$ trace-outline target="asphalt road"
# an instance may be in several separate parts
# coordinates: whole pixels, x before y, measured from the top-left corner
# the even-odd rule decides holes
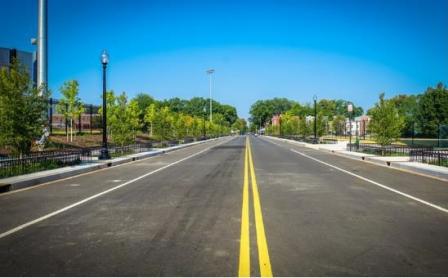
[[[442,181],[357,161],[267,138],[240,136],[209,142],[155,157],[23,190],[0,195],[0,276],[236,276],[240,275],[311,276],[448,276],[448,184]]]

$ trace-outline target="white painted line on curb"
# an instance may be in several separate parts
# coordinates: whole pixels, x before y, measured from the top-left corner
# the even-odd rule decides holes
[[[75,203],[53,212],[36,219],[23,224],[16,227],[0,234],[0,239],[17,232],[30,226],[43,221],[59,214],[73,208],[104,195],[128,185],[165,169],[172,166],[194,157],[207,151],[214,147],[218,146],[227,142],[232,141],[230,140],[226,140],[219,144],[211,146],[199,152],[193,154],[174,162],[152,171],[129,181],[109,189],[91,196]]]
[[[408,194],[379,183],[364,177],[353,173],[338,167],[305,154],[300,152],[293,149],[289,150],[300,155],[313,160],[320,163],[333,168],[340,171],[355,177],[373,184],[377,186],[395,193],[423,204],[428,206],[446,213],[448,213],[448,209],[446,209],[442,207],[426,201]]]

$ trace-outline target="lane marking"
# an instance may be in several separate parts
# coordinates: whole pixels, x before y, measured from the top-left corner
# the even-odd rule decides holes
[[[250,251],[249,214],[249,181],[248,174],[249,176],[248,159],[248,150],[247,139],[246,141],[244,167],[243,197],[242,204],[241,232],[240,245],[239,268],[239,273],[238,271],[240,277],[250,277]]]
[[[215,145],[211,146],[201,151],[188,156],[169,164],[140,176],[131,180],[109,189],[91,196],[82,200],[45,215],[36,219],[23,224],[16,227],[0,234],[0,239],[17,232],[28,227],[38,223],[69,210],[104,195],[128,185],[156,173],[189,159],[199,155],[209,150],[214,147],[231,141],[232,140],[227,140]]]
[[[252,188],[254,208],[257,241],[259,261],[260,271],[260,277],[272,277],[272,271],[268,249],[268,246],[266,238],[264,225],[259,194],[255,173],[251,149],[250,139],[248,138],[249,167],[250,169]]]
[[[364,177],[353,173],[346,170],[333,165],[318,159],[300,152],[293,149],[289,150],[300,155],[313,160],[320,163],[333,168],[347,174],[360,179],[368,182],[377,186],[405,197],[415,201],[433,208],[443,212],[448,213],[448,209],[442,207],[424,200],[413,196],[398,190],[392,188]]]
[[[114,168],[133,164],[140,163],[146,160],[154,159],[160,157],[163,155],[168,155],[182,150],[191,149],[187,146],[183,148],[175,149],[167,153],[162,153],[159,155],[152,156],[141,159],[120,164],[108,167],[102,168],[73,176],[52,181],[47,182],[40,184],[28,187],[7,192],[1,193],[0,197],[14,194],[29,190],[36,189],[55,183],[76,178],[83,176],[94,174],[100,172],[109,170]],[[203,146],[203,144],[211,143],[215,143],[217,140],[206,142],[200,143],[190,146],[192,147],[199,146]],[[236,138],[232,138],[227,141],[229,142]],[[212,145],[211,147],[220,145],[221,143],[216,145]],[[226,139],[225,137],[221,139]]]
[[[385,164],[380,164],[367,160],[361,160],[364,163],[371,164],[369,165],[376,166],[386,168],[386,169],[398,171],[410,174],[427,178],[434,179],[439,181],[446,182],[448,181],[448,179],[423,173],[417,172],[403,168],[399,168],[395,166],[391,165],[392,166],[388,166]],[[335,151],[330,151],[318,149],[314,149],[312,150],[318,151],[337,156],[352,160],[359,161],[361,161],[359,157],[353,157],[342,154]],[[270,140],[275,140],[275,138],[261,138],[261,140],[278,146],[283,148],[287,148],[287,146],[283,146],[279,144],[273,142]],[[294,141],[288,141],[282,140],[282,142],[287,144],[292,145],[303,148],[307,148],[307,147],[299,145]],[[278,139],[276,140],[280,140],[282,139]]]

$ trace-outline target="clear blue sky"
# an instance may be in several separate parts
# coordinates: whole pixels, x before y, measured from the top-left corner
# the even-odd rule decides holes
[[[203,1],[139,0],[130,1],[100,0],[49,0],[49,85],[57,98],[62,81],[73,79],[80,81],[80,95],[86,103],[100,103],[101,87],[101,70],[99,58],[102,48],[110,52],[110,78],[109,87],[117,92],[126,91],[131,97],[140,92],[146,92],[157,98],[208,96],[208,82],[205,70],[210,67],[216,68],[214,97],[219,101],[236,106],[241,117],[248,117],[250,105],[260,98],[285,97],[309,103],[315,93],[319,98],[345,98],[368,108],[376,101],[381,91],[390,96],[400,93],[419,93],[441,81],[448,84],[448,0],[432,0],[310,1],[289,0],[279,1],[246,1],[214,0]],[[37,0],[0,0],[0,46],[33,51],[28,39],[35,36],[37,27]]]

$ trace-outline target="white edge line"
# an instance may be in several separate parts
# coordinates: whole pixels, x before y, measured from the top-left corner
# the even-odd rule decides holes
[[[231,141],[232,140],[226,140],[219,144],[214,145],[207,148],[201,151],[188,156],[169,164],[138,177],[119,185],[104,191],[96,194],[77,202],[53,212],[45,215],[36,219],[23,224],[16,227],[0,234],[0,239],[17,232],[30,226],[43,221],[61,213],[78,206],[113,191],[142,179],[148,176],[156,173],[186,160],[196,156],[209,150],[212,148]]]
[[[300,152],[293,149],[289,150],[293,152],[315,161],[333,168],[350,175],[355,177],[373,184],[382,188],[390,191],[400,195],[418,202],[431,207],[435,209],[439,210],[443,212],[448,213],[448,209],[446,209],[440,206],[431,203],[421,199],[408,194],[392,188],[359,175],[355,174],[343,169],[323,161]]]
[[[163,154],[171,153],[179,151],[191,146],[195,146],[206,143],[212,142],[218,139],[210,139],[210,141],[198,141],[194,142],[189,145],[181,145],[182,147],[177,148],[170,151],[171,152],[166,152],[166,150],[156,150],[161,152],[156,155],[150,156],[119,164],[108,167],[100,168],[90,171],[63,178],[50,181],[39,184],[6,192],[0,193],[0,197],[10,195],[21,192],[39,188],[55,183],[76,178],[82,176],[93,174],[98,172],[107,170],[118,167],[129,165],[136,163],[140,163],[146,160],[153,159]]]

